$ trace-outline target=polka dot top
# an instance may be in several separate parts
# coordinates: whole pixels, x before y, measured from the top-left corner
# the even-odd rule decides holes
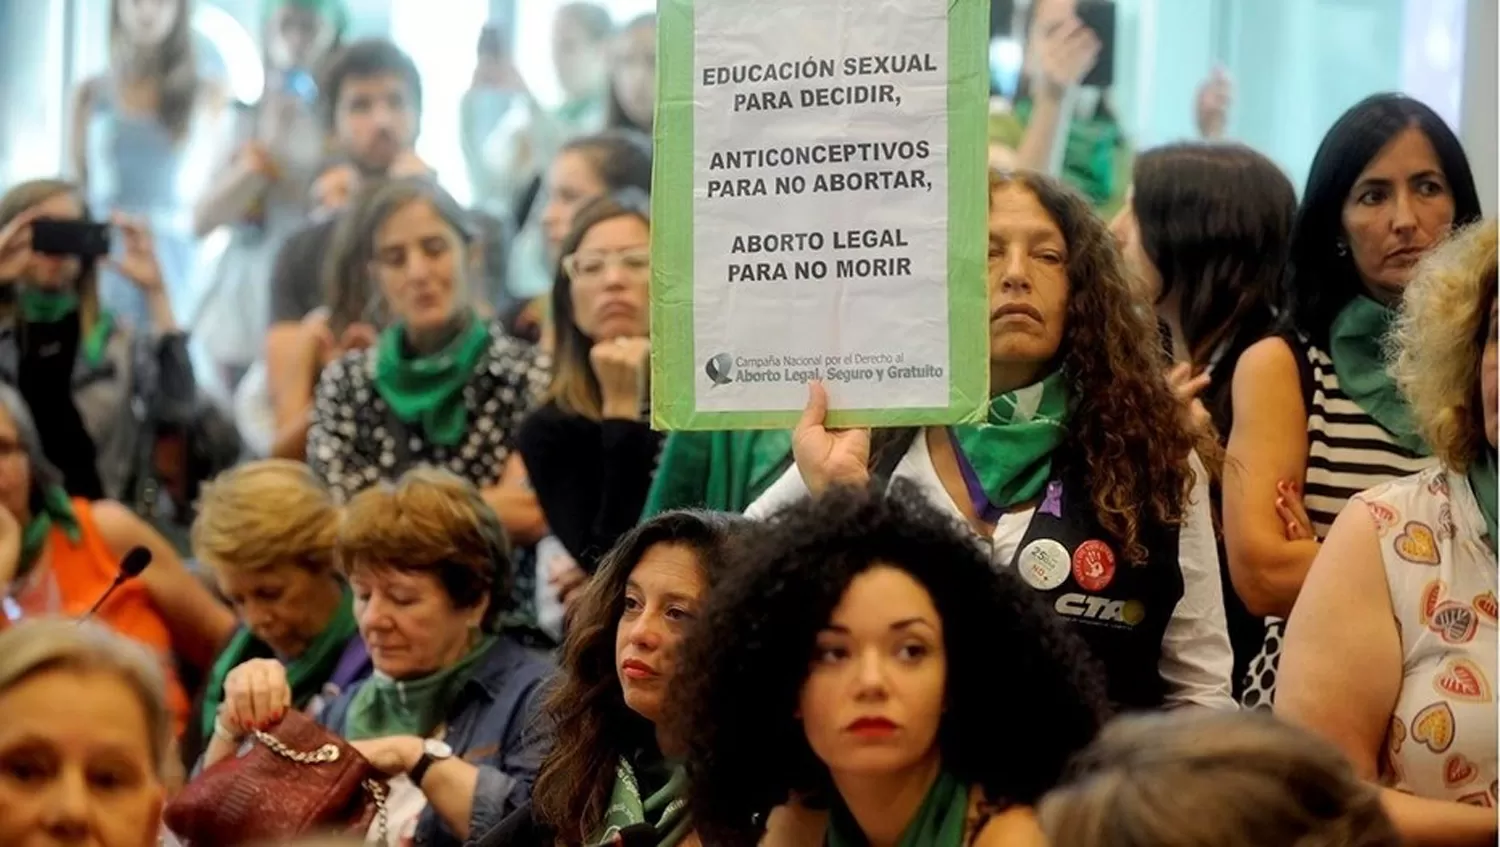
[[[1497,800],[1497,722],[1495,676],[1497,649],[1497,575],[1494,557],[1483,538],[1484,520],[1465,476],[1438,467],[1378,487],[1356,496],[1377,524],[1381,554],[1402,646],[1404,675],[1390,723],[1383,759],[1383,781],[1392,787],[1420,796],[1492,807]]]
[[[372,349],[351,352],[324,369],[317,389],[307,448],[308,463],[341,502],[376,482],[392,480],[413,466],[428,465],[445,468],[481,488],[496,485],[514,445],[514,435],[523,417],[536,405],[549,380],[550,360],[531,346],[506,334],[498,321],[490,324],[490,348],[481,356],[464,391],[470,429],[456,447],[430,444],[418,426],[401,423],[374,387],[376,352]]]

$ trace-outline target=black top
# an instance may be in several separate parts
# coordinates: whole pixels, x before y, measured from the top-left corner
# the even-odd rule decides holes
[[[663,439],[644,422],[614,419],[597,421],[565,413],[550,401],[529,415],[518,430],[517,443],[533,487],[552,532],[582,568],[591,573],[618,538],[640,521]]]
[[[324,258],[330,250],[338,217],[332,217],[296,231],[284,242],[277,255],[271,276],[271,319],[272,323],[299,322],[311,312],[323,305],[326,299],[322,274]]]
[[[80,340],[81,325],[75,316],[55,323],[27,325],[21,334],[22,340],[17,387],[30,408],[38,431],[44,456],[63,474],[65,488],[70,496],[94,500],[103,499],[104,493],[97,465],[96,447],[86,428],[73,396],[73,377]]]

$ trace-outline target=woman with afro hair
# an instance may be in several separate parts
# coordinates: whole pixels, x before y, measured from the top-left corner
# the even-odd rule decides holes
[[[1220,450],[1210,434],[1198,434],[1165,378],[1166,359],[1151,318],[1140,309],[1116,241],[1079,195],[1044,175],[991,172],[989,186],[990,401],[983,422],[921,430],[831,430],[825,427],[828,394],[816,383],[792,442],[796,464],[746,512],[757,518],[834,486],[909,481],[925,500],[969,527],[996,567],[1015,573],[1081,635],[1103,667],[1110,699],[1121,710],[1143,710],[1190,705],[1232,709],[1230,678],[1233,660],[1226,627],[1207,473],[1195,454],[1213,458]]]
[[[998,573],[949,518],[924,504],[921,496],[899,483],[894,494],[843,488],[789,509],[737,544],[725,576],[706,602],[680,656],[671,712],[674,729],[686,742],[690,816],[703,843],[723,847],[879,844],[932,847],[1044,844],[1030,807],[1061,778],[1067,759],[1092,741],[1108,709],[1086,650],[1033,592],[1009,574]]]

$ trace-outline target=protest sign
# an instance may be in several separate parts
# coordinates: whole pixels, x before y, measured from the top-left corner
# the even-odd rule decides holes
[[[660,0],[658,108],[653,196],[652,423],[665,430],[791,427],[806,403],[808,381],[821,380],[829,391],[833,426],[942,425],[978,419],[988,399],[987,192],[988,0]]]

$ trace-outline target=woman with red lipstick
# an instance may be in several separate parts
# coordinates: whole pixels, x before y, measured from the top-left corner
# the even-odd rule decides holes
[[[1432,109],[1403,95],[1382,93],[1356,104],[1333,125],[1316,154],[1292,234],[1286,306],[1281,333],[1247,348],[1235,370],[1232,388],[1233,428],[1229,436],[1223,490],[1223,530],[1229,570],[1235,588],[1251,614],[1270,617],[1264,648],[1252,663],[1242,699],[1246,707],[1271,707],[1284,625],[1321,543],[1353,494],[1433,466],[1428,447],[1412,428],[1406,405],[1385,366],[1382,344],[1418,258],[1442,241],[1453,227],[1479,220],[1481,211],[1472,174],[1460,142]]]
[[[704,843],[722,847],[858,847],[1022,847],[1045,844],[1029,808],[1059,780],[1067,760],[1090,742],[1107,714],[1104,693],[1084,647],[1031,590],[1010,574],[998,573],[948,516],[930,507],[903,482],[892,495],[845,488],[791,507],[743,539],[701,614],[700,626],[685,644],[673,697],[674,724],[687,739],[690,813]]]
[[[603,562],[579,601],[562,654],[561,677],[546,702],[544,716],[553,729],[553,746],[538,775],[530,805],[483,839],[484,847],[568,847],[606,845],[628,836],[630,844],[695,847],[698,843],[686,811],[686,779],[679,762],[684,752],[682,741],[663,725],[668,715],[667,690],[677,676],[677,649],[721,567],[726,545],[735,529],[734,519],[714,513],[678,511],[660,515],[627,534]]]
[[[756,518],[839,485],[911,483],[927,501],[967,527],[996,567],[1016,574],[1081,635],[1103,668],[1111,701],[1122,710],[1192,707],[1231,708],[1232,655],[1226,629],[1206,470],[1193,452],[1210,457],[1219,450],[1211,435],[1193,430],[1166,380],[1162,348],[1142,342],[1156,334],[1138,299],[1114,239],[1081,196],[1050,178],[1034,174],[994,172],[989,181],[990,403],[983,423],[919,429],[829,431],[824,425],[828,395],[817,384],[792,441],[796,464],[746,512]]]
[[[580,211],[565,243],[552,295],[552,312],[556,334],[554,371],[545,403],[529,415],[519,429],[517,443],[548,525],[575,562],[556,575],[560,595],[569,597],[621,535],[637,523],[644,507],[662,438],[649,425],[646,393],[650,359],[648,291],[650,272],[649,198],[639,191],[627,191],[595,200]]]

